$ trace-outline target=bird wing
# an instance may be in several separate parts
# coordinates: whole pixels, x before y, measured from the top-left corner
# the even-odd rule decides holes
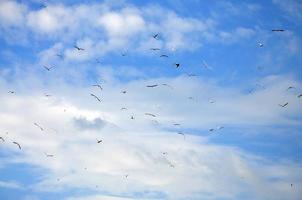
[[[19,143],[15,142],[12,142],[17,145],[20,150],[21,148],[21,147]]]

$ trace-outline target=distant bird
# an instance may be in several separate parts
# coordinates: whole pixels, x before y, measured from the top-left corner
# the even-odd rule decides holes
[[[97,140],[97,142],[98,144],[102,142],[102,140]]]
[[[278,104],[279,106],[284,108],[285,107],[289,104],[288,103],[287,101],[286,103],[282,105],[283,104]]]
[[[134,116],[131,116],[131,119],[134,120]]]
[[[102,90],[103,90],[102,86],[98,84],[96,84],[92,85],[92,86],[100,88]]]
[[[160,57],[164,57],[168,58],[170,56],[163,54],[161,55],[160,56]]]
[[[95,95],[91,93],[90,95],[92,96],[100,102],[101,102],[100,98]]]
[[[175,68],[178,68],[180,67],[180,63],[175,63],[173,64],[177,67]]]
[[[0,139],[3,141],[1,142],[5,142],[4,138],[2,137],[0,137]]]
[[[155,117],[157,116],[151,113],[145,113],[145,115],[149,115],[150,116]]]
[[[125,90],[123,91],[121,91],[121,93],[126,94],[128,92]]]
[[[150,48],[150,50],[155,51],[159,51],[161,49],[159,48]]]
[[[211,69],[211,67],[203,60],[202,59],[202,64],[205,69]]]
[[[158,39],[159,35],[159,33],[158,33],[156,35],[155,33],[152,37],[155,39]]]
[[[51,97],[51,95],[49,94],[45,94],[45,97]]]
[[[185,139],[185,134],[181,132],[179,132],[176,134],[183,135],[184,139]]]
[[[294,184],[290,184],[291,188],[293,185]]]
[[[145,87],[154,88],[152,87],[157,87],[159,85],[155,84],[153,85],[148,85]]]
[[[287,91],[291,89],[295,89],[295,87],[291,86],[290,86],[285,90]]]
[[[209,100],[210,101],[208,102],[212,104],[216,102],[213,100]]]
[[[286,30],[282,29],[272,29],[272,32],[284,32]]]
[[[79,47],[75,45],[74,44],[74,48],[75,48],[79,51],[84,51],[85,49]]]
[[[180,124],[179,123],[175,123],[172,125],[176,126],[180,126]]]
[[[35,123],[33,124],[38,127],[41,131],[45,131],[44,130],[39,124]]]
[[[188,99],[193,100],[195,98],[191,97],[188,97]]]
[[[50,71],[53,67],[42,66],[48,71]]]
[[[126,53],[123,53],[121,54],[123,57],[127,55]]]
[[[259,47],[263,47],[264,46],[263,43],[259,43],[261,42],[258,43]]]
[[[125,178],[128,178],[129,175],[127,174],[126,173]]]
[[[188,75],[186,76],[192,77],[196,77],[198,75],[190,73],[185,73]]]
[[[302,94],[301,94],[296,97],[301,98],[302,96]]]
[[[161,85],[171,88],[169,89],[173,89],[173,87],[168,84],[165,83]]]
[[[127,108],[123,107],[122,106],[121,110],[127,110]]]
[[[13,94],[15,94],[15,91],[8,91],[8,93]]]
[[[61,54],[56,54],[56,56],[62,59],[63,59],[63,55]]]
[[[46,157],[54,157],[54,155],[53,154],[49,154],[45,153]]]
[[[210,132],[212,132],[216,129],[210,128],[212,129],[209,129]]]
[[[20,150],[21,150],[21,145],[19,143],[15,142],[12,142],[17,145]]]
[[[167,155],[169,153],[165,152],[162,152],[163,155]]]

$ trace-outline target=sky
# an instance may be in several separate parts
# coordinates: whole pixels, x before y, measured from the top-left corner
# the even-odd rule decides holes
[[[181,0],[144,1],[134,0],[17,0],[0,0],[0,199],[25,200],[167,200],[259,200],[299,200],[302,195],[302,56],[302,2],[298,0],[239,1]],[[271,31],[278,28],[285,31]]]

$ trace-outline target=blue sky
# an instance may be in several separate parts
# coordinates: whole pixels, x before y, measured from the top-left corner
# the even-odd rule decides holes
[[[302,135],[302,97],[301,42],[302,3],[298,0],[242,1],[171,0],[155,1],[114,0],[102,1],[86,0],[46,1],[34,0],[26,1],[0,0],[0,138],[0,181],[0,199],[29,200],[114,200],[137,199],[207,199],[211,200],[246,199],[299,199],[302,195]],[[284,32],[272,32],[271,29],[284,29]],[[93,84],[100,84],[103,89],[97,88]],[[85,49],[78,51],[74,46]],[[181,63],[177,69],[174,63]],[[148,85],[158,85],[151,89]],[[161,49],[154,52],[151,48]],[[13,141],[21,145],[21,149]],[[99,98],[100,102],[91,93]]]

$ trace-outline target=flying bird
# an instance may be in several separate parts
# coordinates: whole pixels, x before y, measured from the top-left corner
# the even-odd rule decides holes
[[[158,33],[156,35],[155,33],[152,37],[155,39],[158,39],[159,35],[159,33]]]
[[[301,94],[297,96],[298,98],[302,97],[302,94]]]
[[[170,56],[163,54],[161,55],[160,56],[160,57],[164,57],[168,58]]]
[[[148,85],[145,87],[154,88],[152,87],[157,87],[159,85],[155,84],[153,85]]]
[[[210,132],[212,132],[216,129],[210,128],[212,129],[209,129]]]
[[[15,94],[15,91],[8,91],[8,93],[13,94]]]
[[[181,132],[179,132],[176,134],[183,135],[184,139],[185,139],[185,134]]]
[[[210,101],[208,102],[212,104],[216,102],[213,100],[209,100]]]
[[[272,32],[284,32],[286,30],[282,29],[272,29]]]
[[[101,102],[100,98],[95,95],[91,93],[90,95],[92,96],[100,102]]]
[[[63,55],[61,54],[56,54],[56,56],[62,59],[63,59]]]
[[[180,126],[180,124],[179,123],[175,123],[172,125],[176,126]]]
[[[12,142],[17,145],[20,150],[21,150],[21,145],[19,143],[15,142]]]
[[[0,137],[0,139],[3,141],[1,142],[5,142],[4,138],[2,137]]]
[[[100,86],[102,85],[96,84],[92,85],[92,86],[100,88],[102,90],[104,89]]]
[[[260,42],[258,43],[259,47],[263,47],[264,45],[264,44]]]
[[[122,106],[121,110],[127,110],[127,108],[123,107]]]
[[[97,140],[97,142],[98,144],[102,142],[102,140]]]
[[[150,50],[155,51],[159,51],[161,49],[159,48],[150,48]]]
[[[50,71],[53,67],[42,66],[48,71]]]
[[[49,154],[45,153],[46,157],[54,157],[54,155],[53,154]]]
[[[282,105],[283,104],[278,104],[279,106],[284,108],[285,107],[289,104],[288,103],[287,101],[286,103]]]
[[[175,68],[178,68],[180,67],[180,63],[175,63],[173,64],[177,67]]]
[[[39,124],[35,123],[33,124],[38,127],[41,131],[45,131],[44,130]]]
[[[205,69],[211,69],[211,67],[203,60],[202,59],[202,64]]]
[[[155,117],[157,116],[151,113],[145,113],[145,115],[149,115],[150,116]]]
[[[134,120],[134,116],[131,116],[131,119]]]
[[[295,87],[291,86],[290,86],[285,90],[287,91],[291,89],[295,89]]]
[[[127,175],[129,174],[125,175],[125,178],[128,178],[129,175]]]
[[[51,95],[49,94],[45,94],[45,97],[51,97]]]
[[[125,90],[123,91],[121,91],[121,93],[126,94],[128,92]]]
[[[74,48],[75,48],[79,51],[84,51],[85,49],[79,47],[75,45],[74,44]]]

